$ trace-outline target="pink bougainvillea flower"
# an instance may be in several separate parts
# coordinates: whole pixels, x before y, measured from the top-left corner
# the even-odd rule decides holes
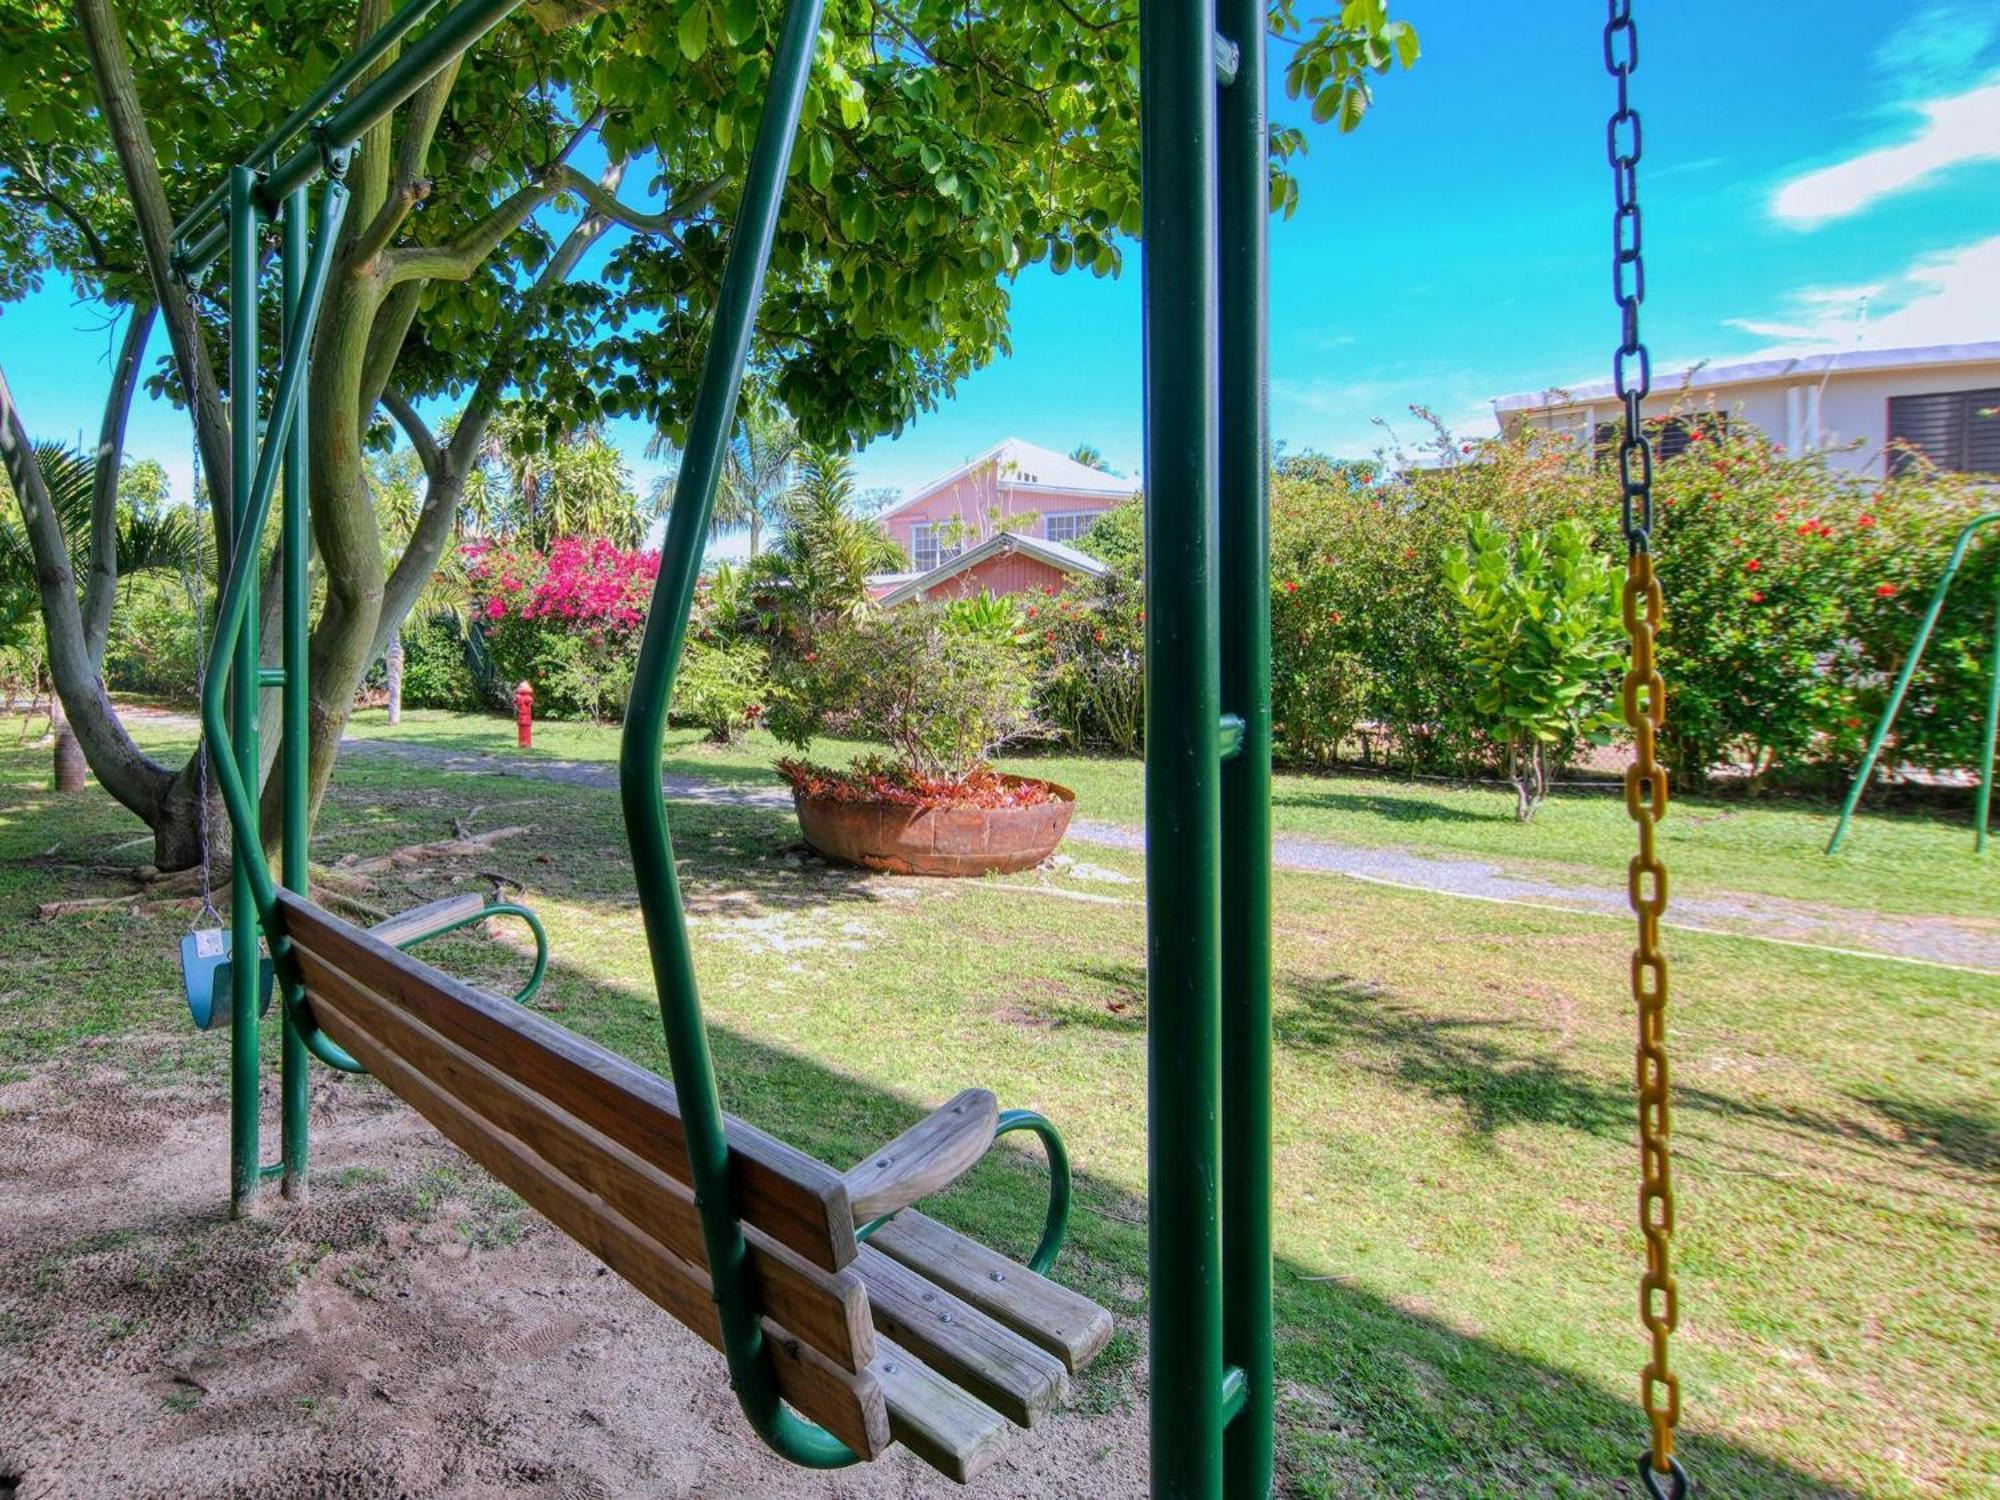
[[[1893,584],[1885,582],[1877,585],[1875,591],[1877,597],[1885,599],[1894,597],[1898,592],[1897,587]]]
[[[1877,524],[1876,517],[1871,514],[1862,514],[1857,519],[1856,526],[1863,529],[1871,528]]]
[[[1295,594],[1299,589],[1299,585],[1297,581],[1293,580],[1285,580],[1283,587],[1288,594]]]
[[[1745,566],[1745,570],[1749,572],[1757,572],[1761,570],[1761,561],[1755,557],[1746,562]]]

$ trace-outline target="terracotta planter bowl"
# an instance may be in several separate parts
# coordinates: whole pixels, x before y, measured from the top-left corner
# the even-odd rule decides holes
[[[1025,870],[1040,864],[1054,851],[1067,831],[1075,806],[1073,791],[1045,781],[1054,799],[1035,806],[991,808],[967,807],[923,808],[888,802],[860,802],[793,795],[800,824],[808,844],[826,859],[890,873],[941,876],[969,876]],[[1005,777],[1006,781],[1029,785],[1031,778]]]

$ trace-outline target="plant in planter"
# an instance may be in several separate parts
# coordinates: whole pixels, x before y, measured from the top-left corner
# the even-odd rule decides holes
[[[769,717],[774,734],[801,752],[830,727],[853,728],[886,741],[892,754],[858,759],[843,771],[788,758],[777,767],[791,785],[807,842],[829,858],[899,873],[966,875],[1030,868],[1051,853],[1068,827],[1074,794],[1049,782],[999,774],[986,761],[994,749],[1034,731],[1029,663],[1017,640],[928,604],[853,618],[823,633],[814,649],[786,666]]]

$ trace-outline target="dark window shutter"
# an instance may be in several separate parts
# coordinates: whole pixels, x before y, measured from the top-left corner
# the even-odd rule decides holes
[[[1936,392],[1890,398],[1888,437],[1921,451],[1939,469],[1952,472],[2000,473],[2000,387],[1966,391]],[[1908,454],[1895,456],[1893,471],[1901,473],[1911,465]]]
[[[1966,470],[1975,474],[2000,475],[2000,388],[1965,392]]]

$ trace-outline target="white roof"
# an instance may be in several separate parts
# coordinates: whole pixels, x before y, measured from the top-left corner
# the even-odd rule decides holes
[[[1785,379],[1820,378],[1829,375],[1904,369],[1923,369],[1946,365],[2000,362],[2000,340],[1974,343],[1877,350],[1856,350],[1785,357],[1654,374],[1651,385],[1655,395],[1670,394],[1683,388],[1700,391]],[[1493,402],[1496,413],[1569,407],[1616,398],[1611,381],[1601,381],[1566,389],[1555,388],[1500,397]]]
[[[919,598],[945,580],[989,558],[1018,551],[1068,573],[1093,577],[1103,576],[1110,569],[1103,562],[1069,545],[1023,534],[999,532],[925,573],[915,576],[882,596],[879,603],[885,607],[893,607]]]
[[[1137,493],[1137,483],[1085,465],[1059,452],[1011,436],[949,472],[920,486],[895,506],[879,514],[885,520],[972,473],[991,465],[996,469],[1000,483],[1024,489],[1093,494],[1121,500]]]

